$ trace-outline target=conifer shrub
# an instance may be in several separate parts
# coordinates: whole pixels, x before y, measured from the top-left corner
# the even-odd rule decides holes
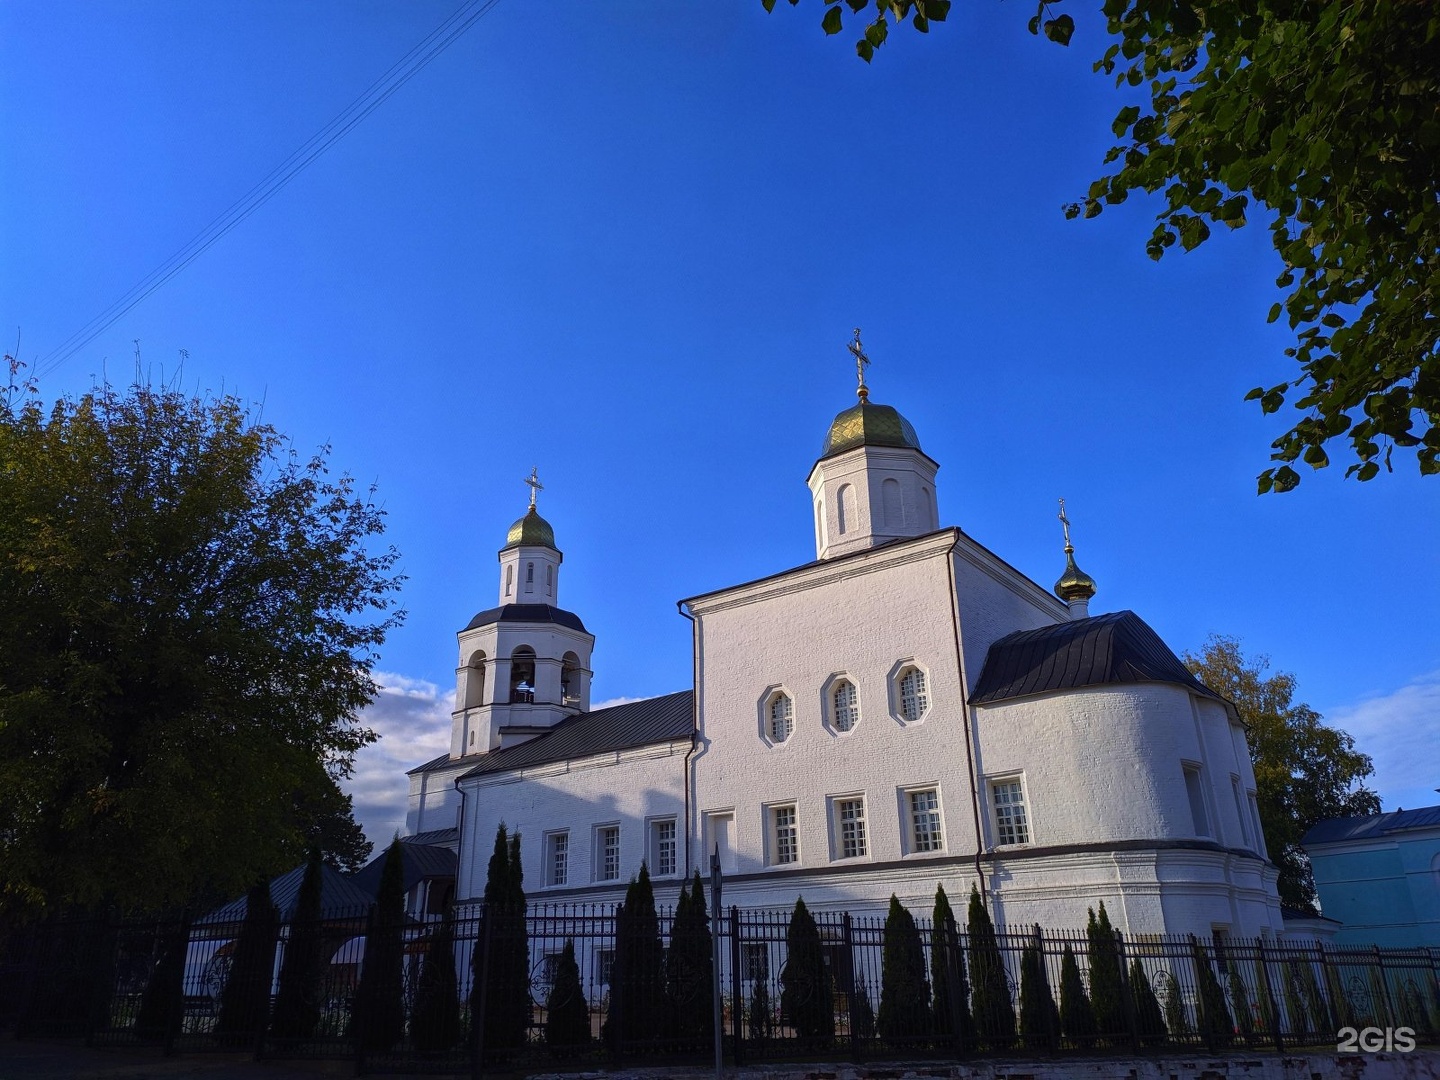
[[[387,850],[377,890],[351,1021],[352,1036],[364,1052],[383,1053],[395,1046],[404,1037],[405,1023],[404,988],[404,937],[405,923],[402,843],[397,836]]]
[[[1111,925],[1103,901],[1099,905],[1098,917],[1093,909],[1089,909],[1086,929],[1090,997],[1099,1035],[1112,1046],[1125,1043],[1128,1026],[1126,1019],[1118,939]]]
[[[158,944],[163,950],[143,993],[134,1028],[135,1034],[141,1039],[152,1042],[165,1040],[169,1034],[180,1030],[184,1006],[184,973],[189,944],[188,923],[181,921],[162,936]]]
[[[918,930],[913,917],[892,893],[884,931],[881,997],[877,1028],[881,1037],[888,1040],[911,1040],[929,1033],[931,1014],[930,988],[926,975],[925,959]]]
[[[1242,976],[1239,962],[1233,959],[1228,962],[1227,980],[1236,1028],[1247,1044],[1253,1043],[1255,1032],[1255,1020],[1249,993]]]
[[[1233,1040],[1234,1024],[1225,1000],[1225,995],[1215,975],[1210,959],[1196,938],[1192,934],[1190,938],[1193,963],[1196,971],[1197,994],[1197,1027],[1200,1035],[1211,1048],[1228,1047]]]
[[[1276,1005],[1267,965],[1257,953],[1254,963],[1255,989],[1255,1013],[1257,1024],[1256,1035],[1262,1037],[1271,1035],[1276,1029],[1278,1018],[1276,1014]]]
[[[1184,1041],[1192,1032],[1186,1013],[1182,990],[1178,981],[1172,972],[1165,972],[1161,992],[1164,1019],[1171,1041]]]
[[[1165,1042],[1167,1034],[1166,1018],[1139,957],[1134,957],[1131,963],[1129,974],[1130,990],[1133,996],[1136,1024],[1141,1044],[1148,1047],[1161,1045]]]
[[[1067,942],[1062,954],[1059,1010],[1062,1034],[1072,1046],[1087,1049],[1094,1046],[1096,1039],[1096,1021],[1092,1005],[1086,992],[1076,958],[1071,946]]]
[[[786,936],[786,960],[780,974],[781,992],[781,1012],[800,1038],[810,1040],[826,1040],[834,1035],[833,989],[830,973],[825,963],[819,930],[803,899],[799,898],[792,913]]]
[[[1020,1031],[1022,1044],[1026,1049],[1051,1051],[1056,1047],[1060,1029],[1060,1016],[1050,989],[1037,933],[1036,939],[1023,947],[1020,965]]]
[[[1296,964],[1300,990],[1315,1033],[1327,1033],[1332,1032],[1342,1026],[1327,1000],[1314,971],[1313,965],[1307,959],[1292,962]]]
[[[968,906],[968,932],[970,948],[970,975],[973,1018],[978,1039],[986,1048],[999,1050],[1013,1047],[1016,1037],[1016,1019],[1003,961],[990,917],[979,897],[978,890],[973,887]]]
[[[221,994],[219,1014],[214,1032],[220,1041],[229,1045],[242,1046],[258,1037],[265,1027],[268,1017],[274,953],[278,932],[278,919],[270,897],[268,882],[261,882],[248,890],[245,915],[236,943],[228,976]]]
[[[589,1007],[584,995],[573,939],[567,938],[557,962],[553,982],[546,1001],[545,1041],[552,1052],[561,1057],[571,1057],[591,1041],[591,1029]]]
[[[1285,966],[1283,992],[1285,1012],[1288,1018],[1288,1028],[1291,1034],[1302,1035],[1311,1031],[1311,1023],[1303,992],[1302,977],[1299,970],[1300,961],[1291,958]]]
[[[528,933],[518,831],[512,838],[502,822],[498,827],[488,866],[486,883],[483,894],[485,923],[471,958],[473,972],[470,1014],[483,1020],[483,1044],[488,1051],[504,1051],[525,1045],[532,1014],[530,990]],[[479,1010],[483,991],[484,1014]]]
[[[936,1035],[954,1037],[958,1017],[960,1041],[965,1048],[974,1047],[974,1027],[970,1009],[970,996],[966,973],[966,967],[957,924],[947,895],[942,886],[937,886],[932,922],[930,958],[932,987],[933,1029]]]
[[[652,884],[646,865],[642,863],[639,873],[628,886],[624,902],[615,910],[616,948],[612,1010],[618,1009],[619,1022],[618,1037],[624,1043],[638,1043],[668,1036],[671,1013],[666,988],[664,955]]]
[[[320,850],[314,849],[308,860],[288,930],[271,1024],[271,1032],[277,1039],[298,1041],[311,1038],[320,1019],[326,962],[323,934],[323,865]]]
[[[675,1011],[676,1035],[692,1046],[707,1047],[712,1044],[714,1027],[713,1005],[714,999],[712,938],[702,880],[697,870],[690,888],[682,886],[672,925],[670,947],[666,954],[666,976],[670,998]]]
[[[773,1033],[773,1020],[767,979],[762,978],[754,981],[751,998],[746,1014],[746,1030],[748,1039],[761,1042],[768,1039]]]
[[[865,982],[861,979],[856,979],[854,992],[850,1006],[850,1032],[855,1038],[867,1041],[873,1039],[876,1033],[876,1019]]]
[[[416,1048],[425,1053],[441,1053],[449,1050],[458,1042],[460,1031],[458,992],[458,978],[455,960],[454,930],[452,916],[447,912],[431,937],[418,978],[411,1020],[411,1037]]]

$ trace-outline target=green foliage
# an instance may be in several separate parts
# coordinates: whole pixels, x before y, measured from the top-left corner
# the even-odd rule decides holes
[[[1092,1047],[1096,1042],[1097,1025],[1093,1007],[1086,993],[1076,958],[1068,942],[1062,954],[1059,1014],[1062,1034],[1071,1045],[1084,1049]]]
[[[458,1042],[460,1034],[460,1025],[453,917],[447,911],[431,937],[418,978],[411,1018],[411,1037],[414,1045],[419,1051],[436,1053],[447,1051]]]
[[[1128,1026],[1126,1020],[1118,940],[1102,901],[1099,906],[1098,919],[1094,909],[1088,910],[1087,929],[1087,954],[1089,970],[1090,998],[1100,1036],[1114,1045],[1123,1044]]]
[[[830,974],[825,962],[818,928],[803,899],[797,899],[786,933],[787,958],[780,975],[781,991],[781,1012],[801,1039],[826,1039],[834,1035],[833,993]]]
[[[322,815],[306,802],[319,781],[347,774],[354,752],[375,738],[355,718],[376,691],[370,677],[376,649],[399,616],[384,614],[398,585],[393,552],[370,553],[384,514],[346,478],[328,479],[325,451],[306,462],[233,398],[204,399],[139,384],[122,391],[107,384],[48,409],[16,387],[0,394],[0,904],[34,911],[112,906],[126,912],[171,909],[181,901],[231,895],[302,860]]]
[[[548,1046],[560,1056],[572,1055],[591,1041],[591,1029],[589,1007],[583,994],[583,989],[572,939],[567,938],[556,966],[554,980],[546,1001],[545,1039]]]
[[[1167,1031],[1166,1019],[1139,957],[1132,959],[1129,975],[1130,990],[1132,994],[1139,1037],[1143,1046],[1156,1046],[1164,1043]]]
[[[481,1015],[479,995],[484,991],[483,1036],[487,1050],[506,1050],[524,1045],[531,1017],[528,932],[518,831],[512,838],[503,823],[499,824],[488,866],[483,896],[486,924],[484,937],[472,954],[472,981],[471,1016]]]
[[[188,923],[182,921],[161,937],[157,943],[163,950],[143,993],[134,1028],[136,1036],[147,1041],[160,1041],[180,1031],[184,1008],[184,973],[189,944]]]
[[[878,1032],[885,1039],[904,1040],[928,1034],[931,1020],[931,996],[923,951],[918,930],[913,917],[892,892],[884,930],[881,999],[878,1017]]]
[[[701,1047],[711,1046],[714,1029],[713,1002],[713,945],[702,880],[696,870],[691,888],[682,887],[672,926],[670,947],[666,954],[666,970],[668,990],[675,1011],[677,1035]]]
[[[864,980],[857,977],[855,984],[854,993],[850,1006],[850,1024],[853,1035],[860,1040],[870,1040],[876,1035],[876,1018]]]
[[[1020,967],[1020,1031],[1022,1044],[1027,1049],[1052,1050],[1056,1048],[1061,1026],[1060,1016],[1049,986],[1037,933],[1035,940],[1023,946]]]
[[[1286,380],[1248,393],[1270,415],[1289,403],[1300,415],[1272,444],[1274,465],[1258,476],[1260,492],[1292,490],[1300,481],[1297,463],[1323,469],[1331,460],[1325,446],[1344,437],[1354,458],[1346,473],[1367,481],[1390,467],[1393,449],[1413,450],[1421,474],[1440,474],[1440,320],[1433,314],[1440,273],[1440,120],[1434,104],[1440,94],[1440,13],[1433,4],[1384,0],[1189,0],[1102,0],[1110,42],[1093,67],[1114,79],[1124,101],[1110,129],[1118,141],[1104,157],[1116,170],[1098,179],[1064,213],[1091,218],[1137,192],[1151,193],[1159,207],[1146,251],[1155,260],[1176,246],[1189,251],[1210,238],[1212,225],[1238,229],[1251,217],[1267,218],[1285,297],[1270,310],[1270,322],[1284,315],[1296,342],[1284,352],[1297,366]],[[855,48],[867,62],[887,37],[887,17],[914,11],[918,30],[943,18],[949,6],[873,0],[879,13]],[[1071,15],[1055,13],[1062,0],[1041,0],[1028,28],[1066,46],[1075,28]],[[842,28],[841,0],[827,0],[821,27],[832,35]],[[867,9],[872,0],[842,0],[855,13]]]
[[[974,1024],[971,1016],[964,958],[954,914],[943,887],[938,885],[932,917],[931,958],[931,977],[933,989],[933,1029],[938,1035],[954,1037],[957,1012],[962,1044],[966,1047],[974,1046]]]
[[[825,0],[825,9],[820,22],[821,29],[828,35],[838,34],[844,26],[843,9],[848,7],[852,13],[857,14],[872,6],[876,15],[864,28],[863,34],[855,43],[856,54],[868,63],[873,57],[874,51],[887,39],[891,18],[898,24],[907,21],[920,33],[928,33],[930,23],[945,21],[951,6],[951,0]],[[766,11],[772,11],[776,0],[761,0]],[[800,0],[789,0],[790,6],[796,6]]]
[[[1197,1012],[1198,1029],[1208,1046],[1215,1048],[1228,1047],[1232,1040],[1234,1024],[1225,999],[1225,994],[1217,979],[1210,959],[1193,934],[1190,939],[1192,956],[1198,989]]]
[[[1373,815],[1381,810],[1378,796],[1364,786],[1374,770],[1370,757],[1356,750],[1353,739],[1343,731],[1324,725],[1322,716],[1307,705],[1293,703],[1295,676],[1282,672],[1267,676],[1268,657],[1244,657],[1238,639],[1212,634],[1199,654],[1185,653],[1184,663],[1202,682],[1234,704],[1245,727],[1255,775],[1257,805],[1269,856],[1280,870],[1278,889],[1282,903],[1316,913],[1314,883],[1308,858],[1299,844],[1304,834],[1318,822],[1336,817]]]
[[[405,1026],[404,988],[404,940],[405,922],[402,842],[396,837],[387,849],[367,937],[360,979],[356,991],[351,1027],[352,1037],[365,1052],[386,1052],[402,1039]]]
[[[230,969],[221,994],[215,1034],[224,1044],[241,1045],[256,1038],[264,1030],[268,1016],[275,946],[278,932],[278,917],[271,900],[268,883],[262,882],[251,887],[246,896],[246,911],[234,949]]]
[[[1286,964],[1284,982],[1284,1007],[1288,1022],[1288,1031],[1299,1034],[1316,1030],[1320,1025],[1312,1026],[1303,989],[1303,977],[1300,971],[1300,967],[1303,961],[1292,959]]]
[[[773,1033],[773,1021],[767,980],[759,979],[754,982],[752,994],[746,1016],[746,1028],[747,1038],[754,1041],[762,1041],[768,1039]]]
[[[672,1014],[666,990],[664,951],[661,940],[652,884],[646,864],[642,863],[639,874],[628,886],[624,903],[616,909],[616,953],[611,1009],[619,1014],[619,1038],[626,1043],[643,1042],[666,1036]]]
[[[1016,1020],[1003,961],[990,917],[983,904],[976,889],[972,887],[967,917],[970,954],[970,980],[972,988],[972,1011],[978,1039],[986,1048],[999,1050],[1013,1047],[1016,1035]]]
[[[1166,972],[1162,989],[1164,1022],[1172,1040],[1181,1041],[1192,1032],[1186,1013],[1181,987],[1173,972]]]
[[[1278,1019],[1275,1000],[1266,964],[1257,956],[1254,963],[1255,989],[1255,1011],[1257,1023],[1257,1035],[1268,1036],[1274,1032]]]
[[[288,930],[271,1024],[272,1034],[281,1039],[303,1040],[312,1037],[320,1018],[326,965],[323,934],[322,855],[317,847],[307,863]]]

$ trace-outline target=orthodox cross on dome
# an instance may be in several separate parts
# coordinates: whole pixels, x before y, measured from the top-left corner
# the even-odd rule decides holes
[[[1059,499],[1060,510],[1058,515],[1063,527],[1065,542],[1065,547],[1064,549],[1067,554],[1073,554],[1074,550],[1071,540],[1069,532],[1070,523],[1066,514],[1065,505],[1065,500],[1062,498]]]
[[[861,329],[857,327],[853,332],[853,340],[848,346],[848,350],[855,358],[858,384],[857,393],[860,400],[864,402],[868,400],[868,388],[865,382],[865,369],[871,362],[868,356],[864,351],[861,341]]]
[[[536,509],[536,500],[538,492],[543,489],[543,485],[538,479],[538,467],[532,467],[532,472],[529,477],[525,478],[523,482],[531,488],[529,499],[529,505],[532,510]]]

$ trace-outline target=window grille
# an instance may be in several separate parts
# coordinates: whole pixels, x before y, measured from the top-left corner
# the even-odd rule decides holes
[[[934,789],[910,792],[909,796],[912,840],[912,850],[916,852],[932,852],[942,850],[943,844],[938,794]]]
[[[774,862],[778,864],[792,863],[798,861],[798,842],[796,808],[791,806],[773,808],[774,848]]]
[[[833,720],[836,731],[847,732],[853,729],[859,718],[858,695],[854,684],[845,679],[835,686],[833,694]]]
[[[925,674],[917,668],[910,668],[902,676],[900,682],[900,696],[901,714],[906,721],[917,722],[928,707],[928,697]]]
[[[771,702],[769,712],[769,731],[772,741],[779,743],[787,740],[793,731],[793,706],[790,698],[782,693],[775,696]]]
[[[994,784],[992,790],[996,819],[998,843],[1002,845],[1024,844],[1029,842],[1028,821],[1021,783],[1017,781],[1002,781]]]
[[[600,842],[601,854],[599,879],[606,881],[620,879],[620,831],[618,827],[608,827],[600,830]]]
[[[835,807],[839,825],[840,851],[841,858],[855,858],[865,856],[867,852],[865,819],[863,798],[837,800]]]

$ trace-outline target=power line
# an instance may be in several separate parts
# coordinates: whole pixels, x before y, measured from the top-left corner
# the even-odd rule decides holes
[[[40,378],[58,367],[256,211],[430,63],[494,8],[500,0],[468,0],[388,69],[342,111],[158,267],[38,362],[35,375]]]

